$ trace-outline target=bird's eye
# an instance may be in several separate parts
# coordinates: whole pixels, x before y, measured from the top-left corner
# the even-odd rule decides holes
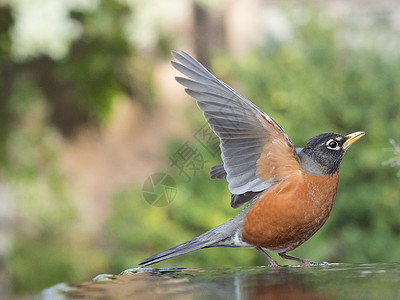
[[[327,143],[327,148],[330,149],[335,150],[339,150],[340,147],[339,146],[338,142],[336,140],[332,139],[330,139]]]

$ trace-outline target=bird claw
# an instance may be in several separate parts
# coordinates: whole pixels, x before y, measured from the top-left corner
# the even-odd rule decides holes
[[[303,263],[305,267],[315,266],[319,264],[314,262],[313,262],[309,260],[303,259],[301,262]]]
[[[325,268],[323,267],[328,267],[329,265],[329,263],[327,262],[317,263],[307,260],[306,260],[303,262],[305,267],[321,267]]]
[[[277,269],[280,265],[276,263],[271,263],[267,266],[272,269]]]

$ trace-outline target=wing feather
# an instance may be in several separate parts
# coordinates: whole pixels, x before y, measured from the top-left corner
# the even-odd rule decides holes
[[[247,199],[251,199],[249,192],[257,193],[267,189],[273,184],[287,176],[292,172],[300,170],[295,149],[293,143],[280,126],[271,118],[250,101],[213,75],[196,60],[183,51],[179,52],[171,52],[176,61],[171,62],[173,67],[189,78],[176,77],[177,81],[184,86],[187,93],[194,98],[211,128],[220,139],[221,156],[224,163],[211,168],[211,178],[226,178],[229,184],[229,189],[234,196],[231,205],[235,207],[244,203]],[[238,198],[236,205],[234,199]]]

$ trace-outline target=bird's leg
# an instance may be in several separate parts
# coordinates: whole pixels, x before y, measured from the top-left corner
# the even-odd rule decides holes
[[[279,265],[279,264],[268,255],[262,248],[257,246],[257,247],[254,248],[256,249],[263,255],[267,258],[270,264],[269,267],[273,268],[274,269],[280,266]]]
[[[278,253],[282,258],[287,259],[298,261],[302,263],[307,267],[311,265],[315,265],[317,264],[309,260],[305,259],[298,258],[293,256],[287,255],[286,252],[281,252],[283,253]]]

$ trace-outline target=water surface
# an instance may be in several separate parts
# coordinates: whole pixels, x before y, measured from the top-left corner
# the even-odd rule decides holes
[[[96,299],[124,299],[128,298],[135,299],[262,299],[383,299],[400,299],[400,263],[385,263],[383,264],[330,264],[322,266],[304,267],[297,266],[281,267],[273,270],[266,266],[254,267],[227,268],[187,269],[162,269],[140,268],[128,270],[116,276],[104,274],[95,277],[92,281],[79,284],[59,284],[45,290],[36,298],[41,299]]]

